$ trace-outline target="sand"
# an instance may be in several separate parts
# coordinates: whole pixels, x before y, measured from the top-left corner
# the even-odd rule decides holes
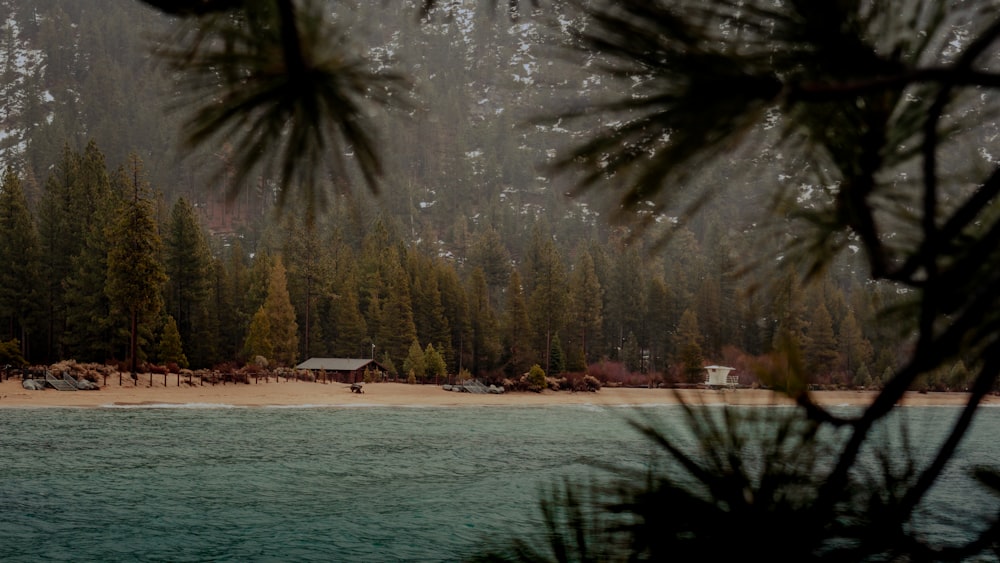
[[[498,395],[449,392],[436,385],[410,385],[402,383],[374,383],[364,385],[364,394],[352,393],[348,384],[295,381],[264,382],[245,384],[189,385],[183,380],[179,387],[176,375],[168,375],[164,386],[164,375],[153,375],[151,387],[149,375],[141,375],[138,385],[132,385],[127,375],[119,386],[117,376],[109,377],[102,389],[91,391],[25,390],[18,378],[0,382],[0,408],[37,407],[98,407],[144,405],[220,405],[249,407],[282,406],[539,406],[579,404],[606,406],[674,404],[681,399],[691,403],[745,405],[788,405],[792,402],[785,396],[766,390],[740,389],[736,390],[604,388],[594,393],[575,393],[567,391],[521,392]],[[908,393],[901,404],[912,406],[939,405],[943,406],[964,405],[968,398],[967,393]],[[823,405],[866,405],[872,400],[875,392],[855,391],[824,391],[813,393],[814,400]],[[1000,397],[988,395],[982,404],[1000,406]]]

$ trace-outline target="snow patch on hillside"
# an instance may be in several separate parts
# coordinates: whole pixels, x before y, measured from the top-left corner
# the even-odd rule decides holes
[[[0,36],[3,40],[0,44],[0,105],[0,169],[5,168],[26,151],[26,130],[14,126],[20,119],[28,105],[29,90],[26,81],[44,64],[45,56],[40,50],[26,48],[16,21],[12,15],[6,18],[0,28]],[[8,2],[2,2],[0,12],[12,13]],[[40,101],[47,102],[53,99],[50,93],[44,92]]]

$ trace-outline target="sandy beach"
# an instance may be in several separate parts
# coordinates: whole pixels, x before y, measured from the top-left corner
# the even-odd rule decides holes
[[[783,395],[765,390],[744,389],[730,390],[686,389],[604,388],[594,393],[575,393],[567,391],[522,392],[497,395],[449,392],[436,385],[410,385],[402,383],[367,383],[362,394],[351,392],[349,384],[287,380],[242,384],[191,385],[172,376],[155,375],[141,375],[138,385],[133,385],[126,375],[122,386],[118,384],[118,377],[108,377],[107,384],[94,391],[59,391],[52,389],[36,391],[24,389],[19,379],[0,381],[0,408],[35,407],[104,407],[142,405],[219,405],[248,407],[285,406],[537,406],[580,404],[612,406],[674,404],[680,399],[694,404],[769,405],[788,405],[792,402]],[[866,405],[872,400],[875,392],[855,391],[823,391],[813,393],[815,401],[824,405]],[[964,405],[969,395],[963,393],[909,393],[901,403],[908,406]],[[983,405],[1000,405],[1000,396],[987,396]]]

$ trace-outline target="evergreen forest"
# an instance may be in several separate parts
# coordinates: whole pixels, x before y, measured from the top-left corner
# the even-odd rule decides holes
[[[914,343],[885,313],[910,296],[891,282],[869,280],[861,257],[847,250],[805,284],[787,256],[797,237],[791,222],[760,222],[770,203],[761,183],[783,184],[803,202],[824,197],[825,186],[800,183],[774,170],[808,167],[775,151],[734,150],[721,165],[688,180],[720,197],[678,202],[699,213],[672,214],[652,203],[623,218],[616,201],[592,190],[578,190],[579,178],[558,168],[558,155],[589,131],[614,126],[614,116],[597,115],[568,122],[538,114],[539,107],[573,107],[573,99],[606,97],[614,92],[597,71],[553,47],[559,21],[484,13],[479,2],[441,2],[420,22],[418,2],[388,2],[339,12],[349,40],[363,44],[369,65],[408,69],[399,103],[368,116],[379,126],[383,168],[376,186],[347,169],[328,192],[310,199],[288,198],[279,180],[265,167],[232,180],[234,147],[224,140],[184,152],[178,145],[185,109],[168,66],[152,52],[171,32],[172,18],[134,1],[0,0],[0,125],[0,340],[15,341],[29,363],[139,361],[197,369],[239,365],[262,355],[275,365],[290,366],[310,357],[374,357],[398,374],[429,382],[466,373],[492,382],[519,376],[537,364],[549,374],[589,373],[609,382],[633,385],[700,383],[704,364],[736,365],[744,384],[757,383],[755,365],[773,374],[794,350],[818,385],[878,387],[895,371]],[[968,375],[961,361],[920,381],[921,388],[964,389]],[[336,159],[358,158],[348,146]]]

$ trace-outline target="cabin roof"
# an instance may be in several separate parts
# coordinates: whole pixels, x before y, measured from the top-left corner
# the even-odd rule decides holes
[[[356,371],[362,369],[370,364],[379,365],[374,360],[361,358],[311,358],[297,365],[297,369],[339,371]]]

